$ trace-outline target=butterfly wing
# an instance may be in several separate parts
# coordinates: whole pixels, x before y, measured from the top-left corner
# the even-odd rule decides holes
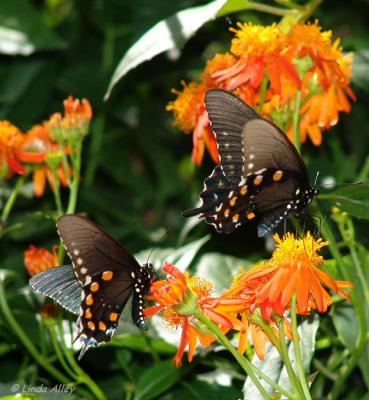
[[[251,107],[248,106],[238,97],[229,92],[217,89],[212,89],[207,92],[205,98],[206,109],[212,129],[216,137],[222,172],[232,182],[237,183],[244,169],[243,138],[241,134],[243,127],[249,121],[260,117]]]
[[[207,93],[206,100],[206,106],[210,120],[218,141],[220,140],[219,149],[221,161],[221,166],[217,166],[210,177],[205,180],[204,189],[200,196],[202,202],[200,207],[185,211],[184,215],[189,216],[199,214],[219,232],[229,233],[241,224],[258,216],[262,218],[258,233],[262,237],[291,213],[298,214],[307,204],[299,196],[309,190],[309,180],[305,165],[293,145],[279,128],[269,121],[259,118],[252,109],[231,93],[220,90],[212,90]]]
[[[30,286],[36,291],[54,300],[64,308],[75,314],[79,314],[82,292],[82,286],[78,280],[77,280],[72,266],[67,265],[48,269],[34,276],[30,280]]]
[[[75,274],[82,287],[82,298],[80,314],[78,321],[78,335],[82,340],[87,348],[110,340],[117,326],[120,315],[128,300],[133,295],[135,278],[139,273],[141,268],[137,261],[116,241],[90,220],[79,215],[67,215],[60,218],[57,223],[57,229],[68,254],[71,259]]]

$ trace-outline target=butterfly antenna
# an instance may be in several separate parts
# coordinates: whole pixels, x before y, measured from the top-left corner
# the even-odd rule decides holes
[[[328,190],[329,189],[336,187],[343,187],[356,185],[360,185],[364,183],[365,182],[353,182],[351,183],[322,183],[317,187],[324,187],[328,186]]]
[[[172,228],[167,228],[163,235],[159,238],[158,242],[160,242],[167,236],[171,229]],[[151,249],[147,258],[146,264],[150,263],[149,262],[149,260],[152,254],[155,249],[155,247],[151,248]]]
[[[316,176],[314,182],[314,187],[316,187],[317,182],[319,175],[320,171],[317,171]]]

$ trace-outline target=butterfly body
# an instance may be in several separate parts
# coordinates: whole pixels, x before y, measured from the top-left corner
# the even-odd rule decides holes
[[[318,193],[318,188],[310,186],[308,174],[303,161],[293,145],[279,128],[271,122],[259,117],[257,113],[236,96],[223,90],[214,89],[207,92],[205,101],[210,123],[216,137],[220,159],[220,165],[214,168],[213,172],[204,182],[204,189],[200,196],[201,206],[184,212],[184,216],[200,215],[219,232],[230,233],[240,225],[257,217],[261,217],[261,221],[258,227],[258,236],[263,236],[272,230],[289,216],[304,214],[308,205]]]
[[[110,341],[118,323],[120,315],[128,301],[132,296],[132,314],[133,322],[141,329],[148,329],[143,313],[144,303],[144,297],[147,293],[153,276],[153,266],[148,263],[141,266],[121,245],[103,231],[89,219],[76,215],[66,215],[58,220],[57,229],[66,250],[72,262],[72,266],[62,266],[47,270],[30,279],[30,284],[35,290],[52,298],[64,307],[79,315],[77,322],[77,336],[81,341],[83,347],[79,359],[89,347],[94,347],[102,343]]]

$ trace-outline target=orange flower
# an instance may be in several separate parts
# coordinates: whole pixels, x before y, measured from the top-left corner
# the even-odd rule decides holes
[[[201,329],[198,321],[194,314],[199,309],[213,321],[219,325],[223,330],[227,330],[233,327],[231,313],[238,309],[240,302],[236,300],[224,301],[220,299],[209,299],[213,289],[211,283],[196,276],[189,277],[188,273],[184,274],[173,265],[169,264],[164,264],[163,271],[169,275],[168,280],[161,280],[153,282],[151,286],[151,295],[146,297],[154,301],[158,304],[145,310],[145,316],[151,316],[160,312],[164,320],[171,327],[182,327],[182,332],[179,347],[174,359],[176,366],[180,366],[185,349],[188,345],[188,360],[192,361],[193,357],[198,341],[206,347],[215,340],[214,336]]]
[[[49,122],[49,126],[52,138],[61,144],[68,143],[74,144],[88,134],[89,125],[92,118],[92,107],[87,99],[78,100],[70,96],[63,102],[65,112],[63,117],[60,113],[56,113],[51,116]]]
[[[242,294],[252,298],[252,304],[251,308],[259,306],[265,320],[270,320],[273,311],[281,316],[290,306],[292,296],[296,294],[297,308],[298,314],[308,314],[316,308],[319,312],[326,312],[328,307],[332,304],[332,299],[324,286],[343,296],[346,300],[350,298],[342,288],[351,288],[354,284],[344,281],[335,281],[330,275],[318,268],[325,260],[317,253],[320,249],[328,244],[321,239],[315,240],[309,232],[303,239],[296,238],[290,232],[280,239],[277,233],[274,237],[278,247],[269,261],[259,264],[237,277],[229,293],[233,295]]]
[[[30,245],[29,249],[24,252],[24,260],[26,268],[28,272],[31,276],[39,273],[50,268],[54,267],[59,265],[58,260],[57,254],[58,246],[54,245],[52,253],[47,250],[43,248],[38,248],[32,245]]]
[[[297,87],[301,87],[301,82],[295,67],[292,62],[291,58],[285,53],[286,37],[275,23],[266,27],[249,23],[237,23],[239,29],[230,28],[237,36],[232,40],[231,51],[239,60],[231,68],[219,70],[212,75],[219,83],[225,80],[229,80],[226,89],[232,90],[244,84],[248,84],[254,89],[258,89],[265,75],[269,78],[273,92],[277,93],[281,93],[281,76],[285,77]]]
[[[3,177],[11,175],[13,173],[23,175],[27,172],[21,162],[25,161],[32,162],[38,162],[38,158],[35,159],[31,154],[21,151],[21,147],[24,140],[24,134],[16,127],[8,121],[0,121],[0,176]]]
[[[35,194],[38,198],[45,193],[46,179],[52,188],[54,187],[54,177],[51,169],[49,165],[50,159],[54,158],[59,165],[56,167],[59,180],[63,186],[67,186],[66,173],[60,162],[62,156],[61,151],[67,151],[58,144],[52,140],[50,134],[47,123],[40,125],[35,125],[25,136],[22,146],[23,150],[27,151],[27,153],[42,156],[42,160],[39,164],[33,171],[33,179]]]
[[[204,155],[205,147],[207,147],[214,162],[218,163],[219,159],[215,137],[210,127],[204,103],[205,93],[207,89],[205,84],[198,84],[193,82],[187,85],[185,82],[182,82],[183,88],[182,92],[174,90],[173,91],[177,96],[176,100],[168,104],[166,109],[173,112],[174,116],[174,125],[178,126],[183,132],[188,133],[193,132],[193,146],[192,159],[197,165],[201,165]]]

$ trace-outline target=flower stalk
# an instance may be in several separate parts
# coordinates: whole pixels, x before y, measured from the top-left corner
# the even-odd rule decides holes
[[[283,319],[279,317],[276,317],[280,340],[281,345],[280,348],[281,351],[280,354],[286,367],[287,373],[289,377],[289,381],[294,389],[295,393],[297,393],[301,399],[305,399],[303,390],[300,383],[297,379],[296,375],[288,355],[288,350],[285,338],[285,335],[283,323]]]
[[[306,377],[304,369],[301,355],[300,340],[297,328],[297,323],[296,300],[296,295],[294,294],[292,298],[291,307],[291,316],[292,334],[294,346],[296,363],[299,380],[301,386],[306,400],[311,400],[311,397],[308,384],[306,380]]]
[[[10,213],[15,203],[19,193],[25,182],[25,176],[21,175],[23,176],[19,176],[10,196],[9,197],[6,202],[3,209],[1,216],[1,223],[4,227],[6,223]]]

